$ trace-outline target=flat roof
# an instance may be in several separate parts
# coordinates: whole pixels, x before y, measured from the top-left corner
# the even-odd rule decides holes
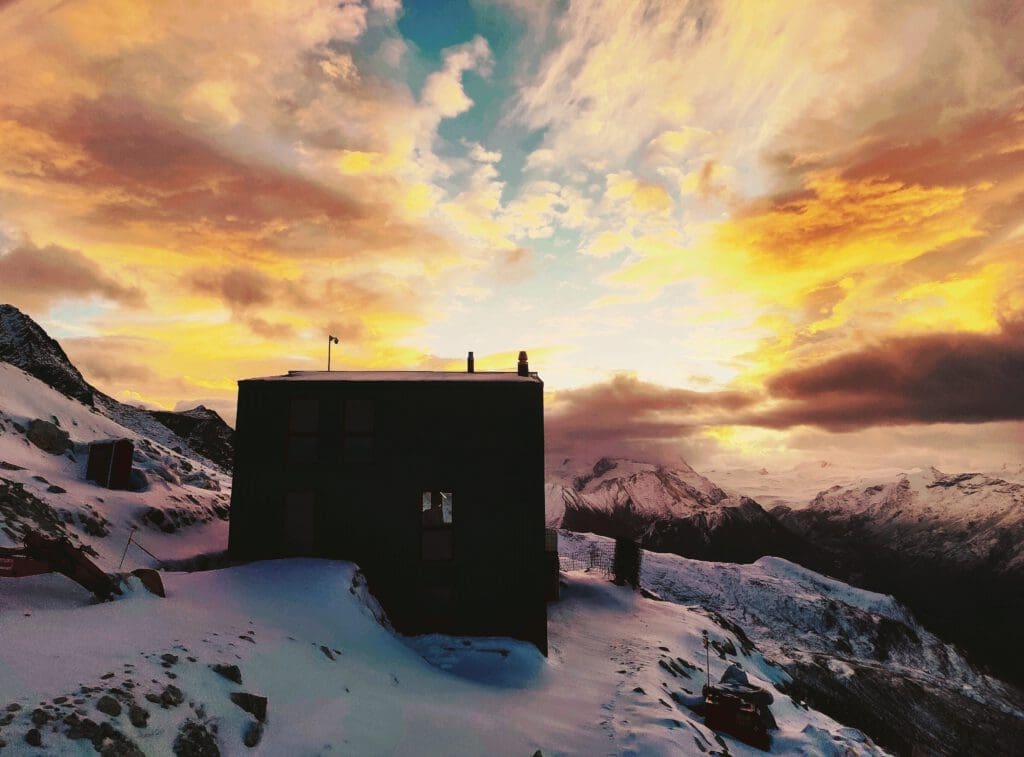
[[[495,372],[419,371],[290,371],[284,375],[251,378],[240,380],[239,383],[250,382],[517,382],[542,382],[536,372],[522,377],[516,372]]]

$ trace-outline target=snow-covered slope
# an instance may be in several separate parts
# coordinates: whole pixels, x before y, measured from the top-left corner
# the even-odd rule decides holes
[[[833,574],[849,581],[894,594],[911,607],[932,630],[961,645],[977,659],[1010,680],[1024,683],[1024,647],[1004,647],[1006,639],[1020,636],[1021,604],[1024,594],[1024,484],[996,476],[977,473],[948,474],[929,467],[885,476],[864,477],[847,485],[836,485],[819,493],[801,508],[777,507],[771,511],[790,530],[834,556]]]
[[[30,318],[13,306],[0,303],[0,362],[5,362],[20,368],[65,395],[91,406],[93,402],[94,390],[70,361],[60,345]]]
[[[855,526],[859,537],[924,558],[941,560],[966,567],[987,566],[999,573],[1024,573],[1024,485],[976,473],[948,474],[931,468],[912,471],[868,485],[834,486],[816,495],[804,509],[777,512],[795,529],[815,532],[835,528],[848,530]]]
[[[776,557],[766,557],[746,566],[692,560],[673,555],[643,552],[641,584],[664,599],[714,614],[731,633],[738,654],[724,654],[727,659],[742,658],[742,645],[748,646],[748,657],[758,654],[782,667],[791,679],[781,688],[847,724],[858,727],[897,752],[953,755],[1010,753],[1014,744],[1024,743],[1024,696],[1020,691],[978,671],[960,653],[921,626],[908,609],[889,596],[852,587]],[[559,549],[568,556],[595,549],[610,553],[612,544],[600,536],[562,532]],[[1004,651],[1014,642],[1007,638]]]
[[[190,457],[131,428],[124,427],[98,411],[60,393],[12,365],[0,362],[0,546],[17,544],[27,528],[66,536],[94,551],[101,566],[108,571],[116,569],[131,529],[138,526],[137,541],[163,561],[226,549],[230,479],[223,471],[197,455]],[[114,491],[85,480],[89,441],[124,437],[135,441],[135,466],[141,474],[142,491]],[[24,432],[33,418],[52,422],[69,434],[72,446],[61,454],[51,454],[31,443]],[[141,550],[132,548],[126,556],[124,569],[153,565],[156,561]],[[160,437],[173,445],[174,438]]]
[[[15,752],[28,749],[23,738],[36,725],[46,754],[79,754],[91,749],[89,740],[68,738],[90,732],[98,745],[130,742],[148,754],[168,754],[185,732],[197,743],[214,742],[222,754],[247,754],[243,739],[256,733],[256,719],[230,700],[232,692],[266,696],[266,720],[258,746],[266,754],[530,755],[539,750],[545,755],[755,755],[764,753],[710,729],[683,702],[701,689],[704,673],[703,630],[720,646],[730,646],[751,680],[773,694],[772,712],[780,728],[774,734],[772,753],[795,755],[872,755],[882,753],[864,735],[798,703],[781,691],[789,676],[757,652],[743,652],[741,639],[700,609],[650,599],[583,572],[566,575],[562,599],[550,607],[551,654],[546,660],[529,644],[503,639],[471,639],[434,635],[404,640],[384,627],[352,564],[314,560],[262,562],[225,570],[165,576],[166,601],[138,591],[113,604],[83,605],[59,593],[44,605],[28,584],[54,582],[50,577],[0,585],[0,605],[15,609],[4,615],[4,643],[0,648],[0,713],[17,704],[0,735]],[[237,666],[237,683],[215,673],[213,665]],[[719,676],[727,663],[713,657],[713,674]]]
[[[627,459],[603,458],[581,471],[568,460],[556,471],[550,471],[546,493],[548,526],[636,539],[646,548],[706,559],[749,561],[766,554],[792,554],[802,551],[802,545],[755,502],[747,497],[732,497],[681,460],[671,468]]]
[[[65,396],[97,410],[120,425],[167,447],[177,448],[189,457],[200,456],[230,471],[233,452],[233,432],[215,412],[201,406],[185,412],[151,411],[122,403],[98,390],[87,382],[62,349],[34,320],[11,305],[0,305],[0,361],[19,368]]]

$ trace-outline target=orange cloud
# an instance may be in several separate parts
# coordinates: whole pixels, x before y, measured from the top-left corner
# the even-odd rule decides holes
[[[40,248],[30,243],[24,243],[0,254],[0,300],[33,309],[46,308],[60,300],[95,296],[133,308],[144,307],[145,296],[140,288],[122,283],[107,273],[94,261],[88,258],[79,251],[51,245]]]

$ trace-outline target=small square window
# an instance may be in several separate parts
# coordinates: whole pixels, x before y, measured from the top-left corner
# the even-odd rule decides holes
[[[318,429],[319,404],[316,399],[302,398],[291,399],[289,431],[293,433],[315,433]]]
[[[289,462],[300,463],[315,463],[317,460],[317,438],[314,436],[305,436],[291,435],[288,440],[288,458]]]
[[[344,428],[345,432],[370,433],[374,431],[374,405],[372,400],[364,399],[346,399],[344,413]]]
[[[373,456],[373,438],[370,436],[345,436],[344,441],[343,460],[347,462],[364,462],[372,460]]]

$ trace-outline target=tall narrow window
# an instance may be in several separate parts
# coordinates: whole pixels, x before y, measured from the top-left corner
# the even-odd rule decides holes
[[[314,463],[317,459],[319,414],[319,403],[316,399],[306,398],[292,398],[290,405],[290,411],[288,435],[288,461],[295,463]]]
[[[374,434],[374,404],[372,400],[366,399],[347,399],[344,403],[343,436],[343,462],[367,462],[373,458]]]
[[[314,546],[315,510],[315,494],[311,492],[289,492],[286,497],[284,519],[284,540],[289,554],[307,555],[313,553]]]
[[[453,560],[454,535],[453,530],[454,512],[452,492],[427,491],[421,494],[421,513],[422,559],[428,561]]]

